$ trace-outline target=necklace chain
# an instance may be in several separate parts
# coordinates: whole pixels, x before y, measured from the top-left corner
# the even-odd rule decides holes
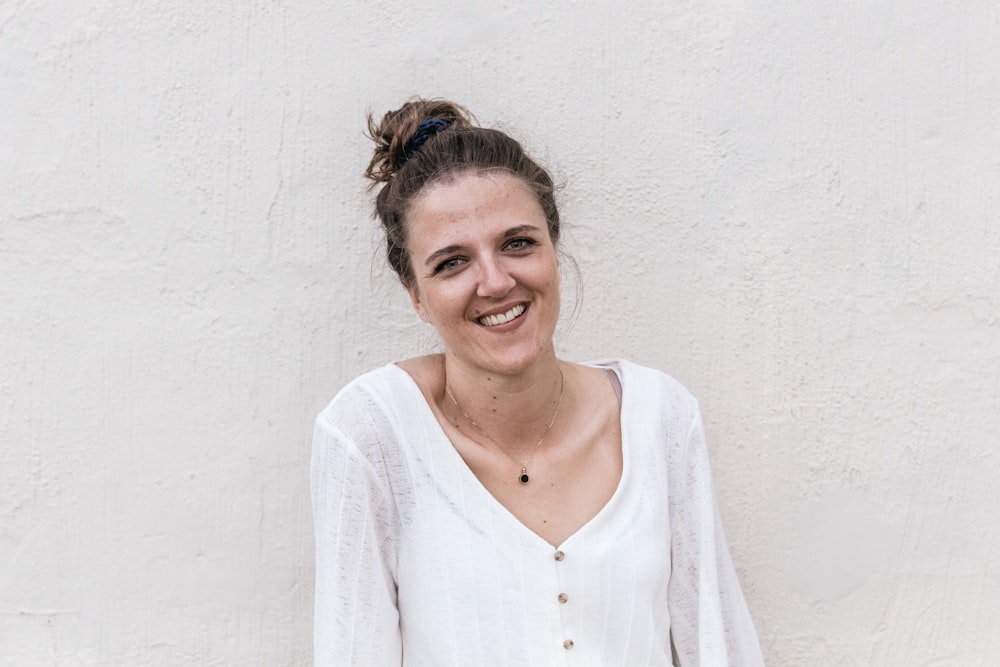
[[[546,438],[558,415],[564,393],[565,383],[563,374],[560,368],[560,390],[555,409],[541,437],[526,460],[522,461],[512,455],[492,437],[483,430],[476,421],[467,414],[452,392],[446,381],[445,386],[446,394],[462,414],[465,419],[481,434],[500,449],[508,456],[520,464],[521,470],[517,480],[523,485],[527,484],[530,478],[527,472],[527,465],[538,451]]]

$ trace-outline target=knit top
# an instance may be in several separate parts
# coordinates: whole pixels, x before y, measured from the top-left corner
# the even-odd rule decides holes
[[[622,475],[613,496],[595,516],[561,544],[553,546],[525,526],[486,490],[450,443],[414,379],[394,363],[361,376],[339,392],[316,421],[311,474],[316,543],[315,654],[316,666],[597,665],[762,666],[756,635],[727,548],[713,492],[702,422],[696,400],[677,382],[663,373],[618,359],[591,365],[613,370],[621,380]]]

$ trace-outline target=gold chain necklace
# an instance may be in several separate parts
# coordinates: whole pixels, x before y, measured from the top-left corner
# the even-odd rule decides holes
[[[563,374],[560,368],[560,392],[554,412],[542,436],[532,451],[528,459],[521,461],[513,456],[493,438],[482,429],[464,410],[455,397],[447,383],[445,383],[446,394],[462,414],[465,419],[481,434],[500,449],[510,458],[518,462],[521,467],[521,471],[517,479],[522,485],[526,485],[530,479],[527,473],[527,465],[538,451],[548,434],[557,417],[564,391],[565,383]]]

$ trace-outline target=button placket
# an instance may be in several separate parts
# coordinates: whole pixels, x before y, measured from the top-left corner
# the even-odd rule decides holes
[[[566,612],[568,611],[565,606],[569,601],[569,595],[565,592],[560,592],[556,597],[560,611],[560,615],[561,625],[564,633],[563,646],[564,650],[568,651],[575,646],[574,640],[570,638],[565,638],[567,634],[572,634],[573,628],[568,627]],[[556,572],[559,589],[565,591],[567,582],[565,581],[566,567],[564,563],[566,559],[566,554],[561,550],[555,550],[553,557],[557,564]]]

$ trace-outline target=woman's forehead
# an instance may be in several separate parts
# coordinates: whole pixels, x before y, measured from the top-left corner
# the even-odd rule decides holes
[[[522,218],[536,214],[544,220],[544,213],[534,193],[522,180],[512,175],[491,173],[483,174],[470,173],[431,184],[424,188],[412,204],[408,218],[411,223],[418,223],[430,220],[441,222],[483,221],[487,216],[493,218],[508,216],[516,216]]]

